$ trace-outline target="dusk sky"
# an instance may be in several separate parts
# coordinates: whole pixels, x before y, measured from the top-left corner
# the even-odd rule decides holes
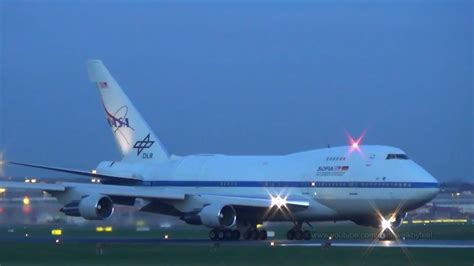
[[[440,181],[461,179],[473,181],[473,114],[473,26],[473,1],[148,1],[16,1],[2,0],[0,4],[1,29],[0,34],[0,151],[4,151],[6,159],[81,169],[93,169],[101,160],[119,160],[120,156],[105,118],[96,86],[88,81],[85,63],[88,58],[101,58],[170,152],[180,155],[203,153],[246,154],[286,154],[306,150],[347,144],[345,130],[356,136],[367,130],[364,144],[378,144],[399,147]],[[58,176],[49,172],[9,167],[7,173],[13,175],[31,174]]]

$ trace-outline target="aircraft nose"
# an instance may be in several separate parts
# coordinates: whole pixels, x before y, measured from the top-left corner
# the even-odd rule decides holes
[[[417,164],[413,163],[411,168],[411,172],[413,176],[417,181],[420,188],[417,193],[417,197],[420,204],[424,204],[430,201],[436,197],[440,190],[439,181],[427,171]]]
[[[426,180],[426,184],[425,182],[426,187],[425,191],[423,194],[423,199],[425,202],[429,202],[430,201],[436,197],[440,190],[440,186],[438,181],[430,174],[426,172],[423,179]]]

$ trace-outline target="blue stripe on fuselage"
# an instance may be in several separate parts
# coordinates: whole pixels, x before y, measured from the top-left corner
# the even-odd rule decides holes
[[[172,187],[293,187],[340,188],[354,187],[365,188],[439,188],[439,183],[435,182],[363,182],[331,181],[333,182],[325,181],[316,181],[312,182],[304,181],[177,181],[164,180],[160,181],[142,181],[141,185],[149,186]]]

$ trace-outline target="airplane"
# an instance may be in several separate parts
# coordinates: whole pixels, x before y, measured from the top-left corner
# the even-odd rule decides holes
[[[411,159],[399,148],[375,145],[361,145],[361,138],[355,140],[351,138],[349,146],[331,147],[283,155],[255,156],[242,156],[214,154],[202,154],[183,156],[174,155],[167,150],[140,114],[105,66],[101,60],[88,60],[86,65],[91,82],[95,83],[101,95],[106,118],[122,156],[121,161],[103,161],[92,171],[81,170],[2,160],[2,163],[50,170],[83,177],[89,182],[68,182],[62,179],[52,183],[41,182],[31,183],[8,181],[0,181],[0,187],[39,190],[49,193],[65,206],[59,210],[66,215],[92,220],[105,220],[113,215],[115,205],[135,206],[138,198],[144,202],[139,211],[175,216],[188,224],[210,227],[209,238],[216,241],[245,239],[250,240],[265,240],[268,235],[266,230],[257,225],[267,222],[288,222],[292,225],[287,232],[287,240],[311,240],[311,232],[302,228],[312,222],[335,221],[351,221],[359,225],[381,228],[381,239],[401,225],[408,212],[422,206],[434,198],[439,191],[439,184],[435,178]],[[90,179],[101,181],[91,183]]]

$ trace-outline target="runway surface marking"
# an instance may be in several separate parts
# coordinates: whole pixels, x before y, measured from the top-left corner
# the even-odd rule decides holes
[[[474,248],[474,241],[458,241],[448,240],[444,241],[424,240],[415,241],[411,242],[407,242],[403,241],[399,242],[388,241],[372,242],[351,242],[335,241],[330,243],[331,247],[368,247],[391,248],[451,248]],[[300,243],[286,243],[278,244],[279,246],[294,247],[320,247],[324,245],[321,243],[310,243],[302,242]]]
[[[0,243],[52,243],[59,239],[60,243],[88,243],[121,244],[146,244],[188,246],[246,246],[250,245],[255,246],[272,246],[285,247],[369,247],[392,248],[469,248],[474,249],[474,240],[416,240],[388,241],[347,240],[334,240],[330,241],[324,240],[297,241],[283,240],[276,240],[254,241],[250,240],[230,241],[211,241],[207,239],[169,239],[146,237],[106,237],[102,238],[98,237],[82,237],[78,236],[72,237],[32,236],[27,237],[23,236],[0,236]]]

